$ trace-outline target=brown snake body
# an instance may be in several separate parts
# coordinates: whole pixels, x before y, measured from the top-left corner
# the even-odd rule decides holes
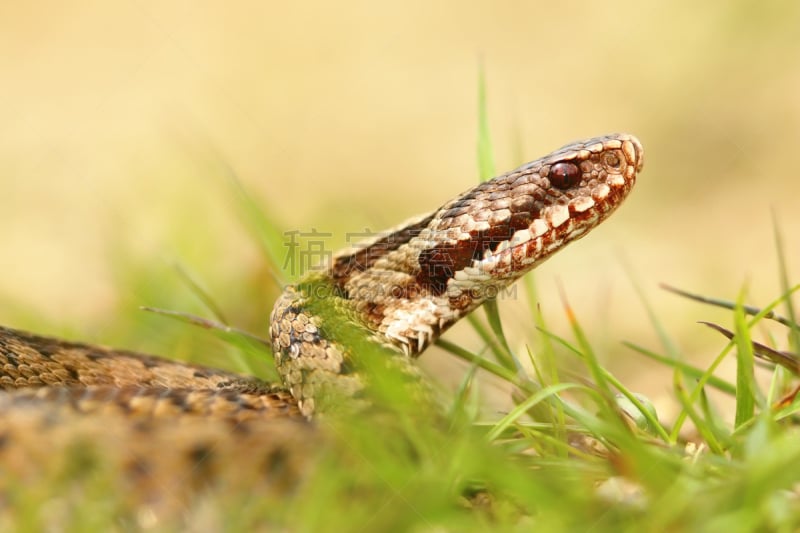
[[[404,361],[422,352],[450,326],[570,242],[581,237],[611,214],[627,196],[642,165],[642,146],[633,136],[620,133],[573,143],[463,193],[434,212],[385,233],[356,248],[337,254],[325,272],[314,272],[295,285],[287,287],[274,306],[270,329],[276,364],[285,384],[279,386],[231,373],[135,353],[57,340],[0,327],[0,403],[0,460],[8,468],[21,453],[32,454],[41,445],[33,435],[57,431],[91,440],[111,439],[109,447],[127,446],[129,461],[119,467],[150,474],[177,462],[206,457],[209,450],[246,449],[262,458],[264,473],[278,462],[288,479],[307,468],[301,460],[287,459],[286,450],[309,450],[313,428],[306,420],[327,390],[356,396],[366,386],[353,339],[377,346],[393,360]],[[18,465],[23,476],[31,475],[28,467]],[[145,427],[147,439],[137,438]],[[151,453],[170,446],[170,452]]]

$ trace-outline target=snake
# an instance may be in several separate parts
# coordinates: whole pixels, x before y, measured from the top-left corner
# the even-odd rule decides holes
[[[305,468],[302,459],[288,461],[286,450],[306,450],[314,437],[314,419],[335,404],[361,397],[375,385],[365,368],[363,352],[375,350],[390,369],[413,375],[410,364],[451,326],[571,242],[585,236],[624,203],[643,166],[643,147],[631,134],[611,134],[574,142],[463,192],[434,211],[415,218],[331,256],[330,261],[284,289],[273,306],[269,325],[270,341],[281,383],[269,383],[249,376],[154,356],[38,335],[9,328],[0,328],[0,463],[8,467],[15,453],[31,453],[46,440],[44,455],[58,438],[41,439],[42,434],[85,432],[89,441],[117,430],[118,442],[141,448],[147,464],[127,465],[128,470],[154,472],[179,460],[165,450],[182,441],[190,459],[209,451],[203,436],[225,441],[216,450],[238,446],[261,450],[265,467],[290,464],[295,475]],[[146,429],[148,439],[136,438]],[[248,431],[230,432],[231,426]]]

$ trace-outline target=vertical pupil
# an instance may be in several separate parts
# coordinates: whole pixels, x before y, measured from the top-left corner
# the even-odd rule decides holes
[[[572,187],[578,182],[581,175],[580,169],[574,163],[561,162],[552,166],[548,174],[548,178],[553,186],[560,189],[566,189]]]

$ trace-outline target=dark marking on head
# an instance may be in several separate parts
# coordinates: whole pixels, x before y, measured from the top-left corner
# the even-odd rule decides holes
[[[540,205],[532,195],[523,195],[508,202],[507,206],[494,212],[489,218],[490,227],[485,230],[470,231],[468,239],[445,242],[438,246],[423,250],[419,257],[420,270],[416,278],[417,284],[437,295],[442,295],[446,289],[448,280],[452,278],[456,272],[470,265],[475,261],[482,260],[487,249],[494,252],[501,243],[511,238],[516,231],[528,228],[534,219],[539,216]]]
[[[411,224],[400,230],[382,237],[370,245],[361,248],[351,255],[338,257],[334,262],[331,269],[331,277],[340,289],[353,273],[365,271],[383,256],[395,250],[415,237],[430,223],[435,213],[434,213],[417,222]]]

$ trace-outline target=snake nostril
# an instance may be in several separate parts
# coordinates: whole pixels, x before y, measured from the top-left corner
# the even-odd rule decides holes
[[[620,159],[616,153],[611,152],[606,154],[604,158],[605,164],[610,167],[616,169],[620,167],[621,163]]]
[[[548,178],[551,184],[555,187],[563,190],[572,187],[579,182],[582,173],[578,166],[573,163],[567,162],[562,162],[552,165],[548,174]]]

